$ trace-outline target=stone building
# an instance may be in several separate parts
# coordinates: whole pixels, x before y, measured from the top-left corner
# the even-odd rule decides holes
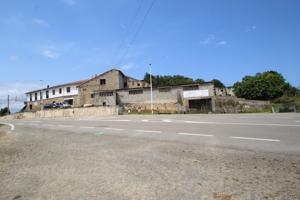
[[[117,69],[113,69],[95,76],[90,79],[46,88],[27,93],[26,111],[33,111],[42,109],[45,104],[51,102],[67,102],[73,105],[73,107],[100,106],[115,106],[120,108],[123,113],[136,112],[151,112],[151,92],[149,83],[126,76],[123,72]],[[161,113],[174,113],[197,112],[203,113],[214,112],[239,112],[249,108],[255,108],[264,106],[264,102],[260,102],[256,105],[253,101],[248,104],[247,100],[239,99],[235,97],[232,88],[216,88],[212,82],[207,82],[202,84],[195,84],[174,86],[158,87],[153,88],[152,92],[153,96],[152,101],[154,112]]]

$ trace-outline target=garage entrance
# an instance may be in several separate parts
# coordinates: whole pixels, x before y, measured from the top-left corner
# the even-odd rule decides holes
[[[190,112],[201,113],[207,113],[212,111],[212,104],[211,99],[192,99],[194,100],[189,100],[189,106]]]

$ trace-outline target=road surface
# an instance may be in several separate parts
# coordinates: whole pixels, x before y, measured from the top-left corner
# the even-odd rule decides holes
[[[3,121],[9,134],[0,138],[0,162],[1,166],[0,177],[0,199],[180,199],[300,199],[300,114],[229,114],[213,115],[130,115],[95,118],[72,119],[68,118],[20,120]]]

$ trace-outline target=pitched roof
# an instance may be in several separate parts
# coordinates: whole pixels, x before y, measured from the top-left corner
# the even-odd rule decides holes
[[[47,90],[60,87],[71,85],[79,85],[87,80],[78,80],[80,81],[76,81],[63,84],[56,85],[49,87],[44,88],[31,91],[26,93],[26,94],[40,91],[45,90]]]

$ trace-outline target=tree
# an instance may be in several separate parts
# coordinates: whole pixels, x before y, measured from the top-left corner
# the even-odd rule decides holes
[[[215,87],[220,88],[225,88],[225,86],[221,81],[217,79],[213,79],[212,81]]]
[[[267,71],[262,73],[258,73],[254,76],[245,76],[242,80],[241,82],[236,82],[233,87],[236,96],[248,99],[267,100],[272,100],[281,96],[282,96],[287,85],[283,76],[279,73],[275,71]]]
[[[168,76],[169,75],[165,76],[155,75],[154,77],[152,74],[152,83],[153,87],[171,86],[182,85],[186,84],[190,84],[194,83],[193,79],[183,76],[180,75]],[[150,83],[150,74],[148,73],[146,73],[144,77],[144,81]]]
[[[4,107],[6,108],[1,108],[0,111],[0,116],[4,116],[10,114],[10,112],[8,108],[9,107]]]
[[[204,79],[197,78],[199,79],[194,80],[194,83],[198,84],[202,84],[206,82],[205,81]]]

